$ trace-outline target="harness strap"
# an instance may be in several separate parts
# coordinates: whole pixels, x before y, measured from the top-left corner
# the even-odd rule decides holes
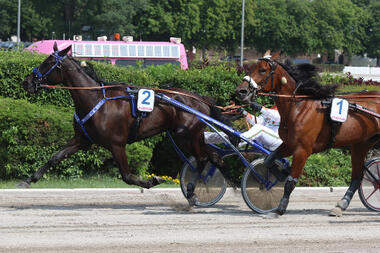
[[[76,113],[74,113],[74,117],[76,121],[81,128],[83,132],[87,138],[91,143],[95,143],[94,142],[92,139],[88,134],[83,124],[85,123],[81,120],[80,119]]]
[[[74,117],[77,123],[78,123],[82,130],[85,135],[91,143],[95,143],[94,142],[87,132],[84,125],[106,102],[110,100],[125,99],[129,99],[130,101],[131,107],[131,111],[132,115],[135,119],[134,123],[132,124],[131,131],[132,135],[128,138],[128,143],[132,142],[136,139],[137,135],[137,131],[141,122],[141,119],[147,116],[146,112],[141,113],[137,111],[137,100],[135,95],[131,94],[132,90],[128,87],[126,88],[126,92],[129,96],[124,96],[106,97],[105,88],[104,84],[102,83],[101,83],[103,98],[94,106],[92,110],[85,115],[81,120],[75,111],[74,116]]]
[[[326,147],[328,149],[332,148],[335,143],[336,139],[336,136],[342,124],[341,122],[334,121],[328,116],[332,108],[332,99],[330,98],[331,99],[326,99],[321,101],[321,103],[322,105],[327,107],[326,114],[326,118],[327,116],[329,120],[328,120],[331,126],[330,133],[330,137]]]
[[[336,139],[336,136],[342,124],[341,122],[338,122],[330,120],[331,126],[331,133],[329,141],[327,145],[327,149],[329,149],[333,147],[335,143]]]
[[[74,117],[77,123],[78,123],[82,130],[85,135],[91,143],[95,143],[94,142],[87,132],[84,125],[108,100],[124,99],[123,98],[131,99],[132,103],[132,113],[134,115],[136,115],[135,108],[137,106],[133,106],[136,102],[133,95],[129,94],[128,90],[125,91],[130,95],[126,96],[106,97],[105,89],[103,83],[101,83],[102,88],[103,98],[94,106],[92,110],[85,115],[81,120],[75,111],[74,116]]]
[[[66,59],[67,55],[63,56],[64,57],[59,56],[59,51],[56,51],[51,55],[55,58],[56,62],[55,63],[46,73],[42,74],[37,67],[33,68],[33,70],[32,70],[34,74],[40,82],[44,78],[59,64]]]

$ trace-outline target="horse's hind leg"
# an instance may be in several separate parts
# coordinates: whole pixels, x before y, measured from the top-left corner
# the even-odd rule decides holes
[[[118,164],[119,166],[119,170],[121,174],[123,180],[126,184],[130,184],[139,186],[148,189],[154,186],[162,183],[166,181],[156,176],[148,180],[143,180],[138,176],[131,173],[128,164],[128,160],[125,151],[125,147],[123,146],[114,145],[111,149],[114,158]]]
[[[49,168],[54,166],[64,159],[67,158],[78,151],[81,147],[80,138],[73,138],[58,152],[51,157],[48,162],[44,164],[41,168],[30,177],[19,183],[17,186],[21,188],[28,188],[30,187],[30,183],[34,183],[38,181],[47,171]]]
[[[334,209],[332,209],[329,215],[332,216],[341,216],[343,211],[347,209],[353,196],[359,187],[363,176],[364,160],[367,153],[371,148],[378,140],[369,140],[369,141],[353,145],[351,146],[352,171],[351,182],[349,187],[342,199],[339,201]]]

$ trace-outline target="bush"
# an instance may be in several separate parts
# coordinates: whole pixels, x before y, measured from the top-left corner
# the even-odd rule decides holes
[[[73,105],[70,93],[64,90],[54,89],[48,89],[32,95],[27,94],[20,85],[25,76],[31,73],[33,67],[37,66],[47,57],[28,52],[10,51],[0,51],[0,95],[8,98],[0,98],[0,143],[0,176],[4,179],[27,177],[48,161],[51,156],[60,149],[73,134],[72,124],[73,116]],[[244,74],[238,75],[235,66],[221,63],[211,66],[204,66],[184,71],[170,65],[160,66],[152,66],[146,69],[117,67],[101,63],[94,63],[95,71],[105,80],[115,80],[129,84],[147,87],[180,88],[216,98],[219,105],[225,105],[234,92],[236,87],[241,81]],[[146,175],[148,170],[160,175],[176,176],[182,163],[171,147],[169,142],[163,141],[163,137],[161,135],[127,146],[126,150],[131,168],[141,175]],[[309,159],[305,167],[305,177],[301,178],[300,185],[343,185],[348,182],[350,168],[348,154],[338,150],[314,155]],[[113,176],[120,175],[110,153],[106,149],[96,147],[87,151],[81,151],[57,165],[50,174],[59,177],[77,177],[99,173],[109,174]],[[325,83],[342,83],[347,77],[329,75],[322,77]],[[259,98],[259,102],[267,106],[273,103],[268,97]],[[235,127],[240,129],[245,122],[241,121],[236,123]],[[241,167],[232,175],[239,177]]]
[[[108,64],[97,62],[93,62],[94,67],[98,75],[106,82],[111,82],[116,80],[119,83],[125,83],[131,85],[150,87],[175,88],[179,88],[198,93],[205,96],[211,96],[217,99],[219,105],[227,104],[229,98],[233,95],[236,87],[241,81],[242,78],[236,74],[234,67],[222,65],[209,67],[205,69],[181,70],[172,65],[151,66],[145,69],[131,67],[119,67]],[[31,73],[33,68],[39,65],[47,56],[25,51],[0,51],[0,96],[18,99],[27,99],[30,103],[51,104],[64,107],[73,106],[72,100],[70,94],[67,90],[55,89],[46,89],[36,94],[29,95],[21,86],[22,81],[27,75]]]
[[[300,177],[299,186],[345,186],[349,184],[351,179],[351,159],[350,155],[347,151],[339,149],[331,149],[331,150],[321,153],[311,155],[305,164],[303,176]]]
[[[375,81],[371,80],[366,81],[365,82],[363,78],[354,78],[349,72],[345,75],[341,74],[337,74],[333,75],[328,73],[323,73],[321,76],[321,82],[324,84],[338,84],[339,86],[338,88],[340,92],[354,92],[366,90],[374,90],[378,91],[380,86],[380,82]]]
[[[6,51],[0,50],[0,96],[16,99],[26,99],[32,103],[51,104],[65,107],[72,106],[72,101],[69,91],[58,89],[53,89],[45,90],[36,94],[30,95],[20,86],[25,77],[31,73],[33,68],[38,66],[47,56],[24,51]]]
[[[127,145],[126,150],[130,168],[131,168],[133,173],[139,175],[144,176],[148,175],[148,173],[149,163],[152,157],[153,152],[152,149],[151,149],[139,142],[138,142]]]
[[[53,154],[59,151],[62,146],[73,136],[73,109],[63,109],[53,106],[31,104],[24,100],[15,100],[7,98],[0,98],[0,177],[3,179],[24,178],[29,176],[46,163]],[[57,177],[74,178],[101,173],[115,176],[119,174],[110,152],[103,148],[95,146],[91,149],[86,151],[79,151],[70,158],[64,160],[60,163],[49,173],[45,177],[53,176]],[[130,145],[127,149],[127,153],[129,157],[130,168],[142,176],[146,175],[146,171],[152,154],[152,149],[149,144],[141,142]]]

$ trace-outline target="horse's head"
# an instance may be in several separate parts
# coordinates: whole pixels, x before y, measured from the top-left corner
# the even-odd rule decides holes
[[[255,99],[257,91],[269,92],[275,90],[278,84],[278,80],[274,76],[277,69],[278,63],[276,61],[280,54],[280,52],[275,53],[272,57],[270,54],[270,49],[264,55],[258,62],[254,68],[249,75],[244,77],[243,81],[236,89],[236,94],[239,99],[244,102],[251,102]]]
[[[66,59],[68,51],[71,49],[71,45],[63,50],[59,51],[55,41],[53,48],[54,52],[37,67],[33,68],[33,72],[26,77],[23,82],[22,85],[24,89],[31,93],[37,92],[41,85],[46,84],[55,84],[63,82],[63,77],[61,74],[63,61]]]

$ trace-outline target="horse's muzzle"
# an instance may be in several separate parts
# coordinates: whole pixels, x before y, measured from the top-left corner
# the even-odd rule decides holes
[[[242,87],[240,89],[239,87],[236,91],[236,95],[239,100],[245,100],[249,94],[250,92],[248,88]]]
[[[27,92],[32,93],[36,93],[40,85],[38,81],[37,82],[33,79],[31,80],[27,80],[23,81],[22,86]]]

